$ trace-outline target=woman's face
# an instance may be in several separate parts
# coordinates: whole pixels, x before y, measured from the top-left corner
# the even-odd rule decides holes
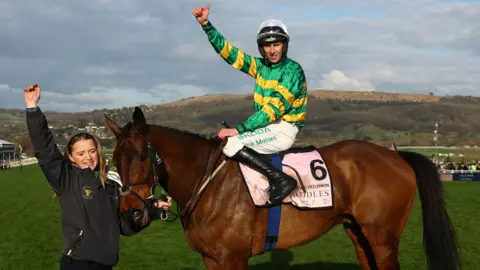
[[[94,140],[81,140],[76,142],[72,146],[72,150],[70,155],[69,153],[69,157],[72,162],[82,169],[89,168],[93,170],[98,164],[98,152]]]

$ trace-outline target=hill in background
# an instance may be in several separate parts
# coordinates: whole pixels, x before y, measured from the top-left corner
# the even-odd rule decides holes
[[[386,146],[394,142],[398,145],[434,145],[433,134],[435,121],[439,122],[439,133],[438,144],[448,146],[477,145],[480,139],[480,126],[478,118],[480,114],[480,97],[448,96],[444,97],[418,94],[404,94],[381,92],[311,90],[309,94],[309,107],[307,113],[307,126],[300,131],[297,144],[310,144],[323,145],[341,140],[353,138],[367,140]],[[212,133],[218,131],[223,120],[233,126],[244,120],[253,113],[252,95],[209,95],[185,99],[163,105],[141,106],[150,124],[162,125],[202,133]],[[105,126],[104,113],[123,124],[131,120],[133,107],[123,108],[96,110],[91,112],[71,113],[45,112],[50,124],[54,129],[59,143],[64,143],[66,139],[86,126]],[[24,110],[0,109],[0,138],[15,142],[27,143]],[[107,137],[112,135],[106,128],[103,135]],[[113,143],[108,139],[104,139],[107,144]]]

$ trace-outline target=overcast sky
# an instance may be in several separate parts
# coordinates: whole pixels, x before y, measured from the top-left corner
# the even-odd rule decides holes
[[[166,1],[152,0],[88,0],[76,1],[54,0],[0,0],[0,107],[24,108],[22,89],[33,82],[41,85],[43,94],[40,106],[45,110],[68,111],[86,111],[95,109],[163,103],[193,96],[218,93],[252,93],[254,80],[229,66],[216,54],[191,12],[197,6],[211,3],[210,20],[234,45],[255,56],[259,56],[255,41],[257,30],[262,21],[271,18],[281,19],[286,25],[291,37],[289,56],[300,63],[306,72],[309,89],[368,90],[420,93],[432,92],[438,95],[479,95],[480,75],[480,1],[390,0],[334,0],[330,1],[288,0],[201,1],[185,0]]]

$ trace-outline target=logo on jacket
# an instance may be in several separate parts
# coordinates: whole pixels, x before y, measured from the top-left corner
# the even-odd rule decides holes
[[[82,197],[86,199],[90,199],[94,197],[93,196],[94,193],[91,187],[87,186],[83,186],[85,187],[82,187],[81,191]]]

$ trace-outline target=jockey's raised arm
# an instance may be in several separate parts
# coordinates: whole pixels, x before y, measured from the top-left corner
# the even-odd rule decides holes
[[[245,53],[245,52],[237,47],[233,46],[220,32],[208,20],[206,24],[202,24],[202,28],[207,35],[208,39],[215,50],[227,63],[236,69],[241,71],[255,78],[257,74],[257,70],[261,67],[262,63],[260,58],[255,57]]]
[[[258,70],[262,64],[261,59],[247,54],[243,51],[233,45],[214,27],[208,19],[210,8],[210,3],[205,7],[200,7],[196,8],[192,11],[192,15],[196,18],[198,22],[207,35],[208,39],[215,50],[228,64],[241,71],[255,78],[256,78]]]

